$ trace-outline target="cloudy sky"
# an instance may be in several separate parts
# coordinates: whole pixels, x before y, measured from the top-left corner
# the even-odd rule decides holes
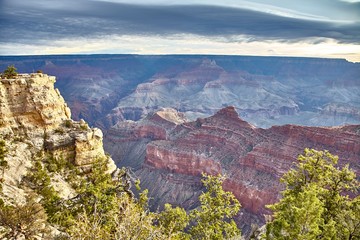
[[[66,54],[89,53],[171,54],[217,54],[295,56],[318,57],[345,58],[350,61],[360,61],[360,0],[235,0],[84,0],[0,0],[0,55]]]

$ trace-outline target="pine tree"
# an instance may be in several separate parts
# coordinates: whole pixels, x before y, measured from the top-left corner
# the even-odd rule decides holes
[[[165,204],[165,207],[163,211],[159,213],[158,218],[157,216],[159,226],[164,235],[169,239],[190,239],[190,235],[186,233],[185,234],[185,229],[189,224],[190,218],[184,209],[179,207],[173,207],[169,204]]]

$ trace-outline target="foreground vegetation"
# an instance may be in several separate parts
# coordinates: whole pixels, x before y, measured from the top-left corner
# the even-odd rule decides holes
[[[10,79],[16,77],[18,75],[17,70],[14,65],[11,65],[7,67],[8,68],[4,70],[0,77],[6,79]]]
[[[273,220],[266,225],[266,239],[277,239],[282,240],[289,239],[337,239],[341,240],[350,239],[360,239],[360,196],[358,196],[359,186],[355,173],[347,165],[341,168],[338,165],[338,157],[331,154],[327,151],[318,151],[310,149],[305,149],[304,154],[299,156],[296,168],[291,170],[282,177],[281,182],[285,183],[286,188],[282,193],[283,198],[277,203],[269,206],[273,213]],[[349,193],[356,197],[350,198]]]
[[[82,173],[73,165],[64,159],[42,152],[34,158],[33,167],[22,183],[25,189],[32,189],[33,194],[28,194],[26,205],[0,203],[0,230],[3,238],[12,239],[22,236],[26,239],[33,239],[37,236],[49,239],[56,235],[55,239],[240,239],[241,233],[233,219],[240,210],[240,204],[235,198],[233,194],[222,190],[223,176],[203,175],[204,192],[199,197],[200,207],[187,212],[183,208],[166,204],[162,212],[150,212],[148,206],[147,190],[140,191],[139,182],[135,182],[140,193],[137,199],[130,190],[129,177],[125,169],[122,169],[115,179],[106,173],[107,159],[97,159],[89,173]],[[341,168],[337,166],[338,159],[328,152],[305,149],[304,154],[299,156],[297,166],[284,175],[281,181],[286,187],[282,194],[283,198],[277,203],[268,206],[273,212],[272,220],[266,224],[266,229],[257,239],[360,239],[360,199],[357,195],[359,184],[353,171],[347,166]],[[74,198],[63,200],[51,185],[53,174],[61,174],[75,190]],[[0,161],[3,171],[7,166],[3,159],[7,151],[3,140],[0,145]]]
[[[114,180],[107,172],[107,159],[98,159],[93,165],[90,173],[81,173],[73,164],[61,158],[41,152],[34,159],[33,167],[22,183],[24,189],[28,188],[33,190],[36,194],[29,194],[26,205],[7,205],[2,200],[0,211],[0,224],[3,238],[12,239],[22,236],[29,240],[39,236],[49,240],[55,233],[51,233],[51,226],[59,230],[55,239],[207,239],[222,239],[240,236],[240,231],[232,218],[240,211],[240,204],[233,194],[222,189],[222,183],[225,177],[204,175],[202,181],[206,190],[200,197],[201,207],[188,212],[181,208],[166,204],[162,212],[150,212],[148,206],[147,190],[141,191],[137,199],[130,190],[129,178],[125,169],[122,169]],[[74,189],[77,195],[69,199],[65,200],[61,198],[52,185],[52,177],[56,174],[61,174]],[[2,144],[2,153],[7,152]],[[137,180],[136,185],[140,191],[139,184]]]

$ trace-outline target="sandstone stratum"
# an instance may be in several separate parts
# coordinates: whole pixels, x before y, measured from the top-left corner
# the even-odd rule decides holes
[[[261,225],[266,221],[264,215],[271,213],[264,206],[277,201],[280,197],[279,193],[283,188],[278,179],[293,166],[298,155],[302,153],[305,148],[312,148],[320,150],[328,150],[335,155],[339,155],[339,161],[341,165],[349,164],[359,177],[360,169],[359,161],[360,153],[360,125],[350,125],[338,127],[308,127],[292,125],[276,126],[267,129],[257,128],[241,119],[233,107],[225,107],[209,118],[201,118],[191,122],[185,122],[183,114],[171,109],[163,109],[155,114],[150,114],[144,119],[138,122],[126,121],[120,122],[109,130],[105,138],[105,148],[111,154],[117,165],[130,167],[141,180],[144,188],[148,188],[151,198],[150,202],[155,210],[167,202],[190,209],[198,205],[197,198],[203,190],[199,181],[201,173],[218,174],[225,174],[227,178],[224,184],[225,189],[234,193],[242,205],[242,212],[238,218],[245,232],[249,231],[251,222]],[[171,114],[172,118],[164,117]]]
[[[40,73],[20,74],[10,79],[0,79],[0,140],[4,141],[6,152],[3,160],[8,164],[2,171],[1,179],[2,183],[2,189],[1,198],[8,204],[12,205],[25,204],[29,196],[35,195],[39,201],[41,197],[30,187],[23,182],[31,172],[37,159],[63,159],[70,162],[78,169],[79,173],[85,173],[91,170],[93,162],[100,158],[107,159],[109,172],[115,173],[117,169],[112,159],[105,155],[102,141],[103,137],[102,130],[95,128],[90,128],[85,121],[72,121],[70,110],[65,102],[58,89],[54,89],[55,77]],[[51,176],[50,183],[63,199],[68,199],[75,196],[75,191],[62,174],[54,172]]]

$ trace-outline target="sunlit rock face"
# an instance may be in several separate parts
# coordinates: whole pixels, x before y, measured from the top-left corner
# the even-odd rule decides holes
[[[58,80],[56,84],[71,109],[74,120],[84,119],[91,125],[95,125],[106,131],[119,121],[130,120],[136,121],[157,110],[169,107],[185,113],[188,119],[194,120],[199,117],[209,117],[225,106],[233,106],[243,119],[258,127],[270,127],[274,125],[293,124],[312,126],[329,126],[360,123],[359,113],[360,109],[358,98],[360,94],[360,64],[338,59],[330,59],[275,57],[225,56],[150,56],[125,55],[77,55],[72,56],[39,56],[17,57],[0,57],[0,66],[4,69],[13,63],[21,71],[32,72],[40,69],[47,73],[56,75]]]
[[[73,151],[76,165],[86,165],[97,156],[104,157],[105,155],[102,144],[102,140],[103,136],[101,130],[89,128],[83,120],[79,122],[73,122],[71,119],[71,113],[58,89],[54,89],[55,77],[44,74],[22,74],[13,79],[0,79],[0,98],[1,104],[0,111],[1,117],[0,131],[3,137],[17,136],[28,139],[39,149],[45,148],[47,150],[63,150],[69,147]]]
[[[3,194],[5,199],[21,203],[25,201],[26,193],[20,184],[24,176],[26,176],[37,158],[41,158],[45,154],[51,154],[55,156],[62,157],[76,165],[80,170],[88,171],[93,163],[99,158],[108,158],[109,172],[115,171],[116,167],[112,159],[105,156],[104,148],[102,143],[103,137],[102,130],[95,128],[90,128],[84,120],[78,121],[71,120],[71,113],[58,89],[54,89],[55,77],[40,73],[34,74],[20,74],[12,79],[0,79],[0,140],[5,140],[5,146],[8,151],[4,158],[10,167],[3,172],[2,178],[3,184]],[[67,198],[74,194],[73,190],[67,183],[61,175],[54,175],[54,187],[62,197]]]
[[[43,135],[45,131],[52,131],[58,127],[66,120],[70,120],[70,111],[60,94],[58,90],[54,89],[55,77],[53,77],[41,74],[22,74],[13,79],[1,79],[0,91],[1,103],[0,113],[2,117],[1,120],[1,131],[4,133],[15,134],[19,132],[37,135]]]
[[[270,214],[264,206],[279,200],[279,193],[283,188],[279,182],[280,177],[292,167],[298,156],[306,148],[314,148],[320,150],[328,150],[339,157],[342,165],[348,163],[359,175],[360,140],[360,125],[351,125],[340,127],[306,127],[294,125],[275,126],[268,129],[257,128],[243,120],[239,117],[234,107],[225,107],[209,118],[201,118],[191,122],[185,122],[166,119],[155,113],[138,122],[124,122],[112,127],[105,138],[106,149],[111,153],[118,166],[127,166],[132,168],[134,172],[141,180],[144,188],[148,188],[152,205],[155,209],[168,202],[190,208],[197,206],[197,198],[203,190],[199,180],[202,173],[215,174],[225,174],[227,178],[224,184],[225,189],[233,192],[243,205],[243,211],[239,218],[245,229],[249,229],[248,222],[264,224],[264,214]]]

